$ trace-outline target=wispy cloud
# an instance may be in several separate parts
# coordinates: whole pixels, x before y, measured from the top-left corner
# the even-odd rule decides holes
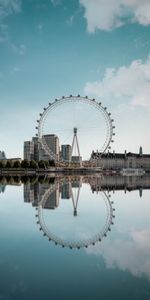
[[[93,82],[87,82],[84,89],[85,93],[100,98],[105,98],[111,101],[114,100],[119,100],[119,103],[126,103],[127,99],[132,105],[137,105],[145,107],[150,107],[150,96],[149,98],[150,92],[150,55],[144,63],[142,60],[136,60],[132,62],[129,66],[122,66],[119,68],[110,69],[108,68],[106,69],[105,74],[102,80],[97,81]]]
[[[22,44],[21,44],[18,46],[14,44],[11,45],[13,51],[15,51],[13,52],[21,56],[25,55],[26,51],[26,45]]]
[[[3,18],[13,13],[19,13],[21,10],[21,0],[0,0],[0,18]]]
[[[1,23],[1,20],[0,22],[0,43],[5,42],[8,38],[8,26],[5,24]]]
[[[42,33],[43,31],[43,24],[41,23],[40,22],[37,26],[39,33]]]
[[[85,12],[84,16],[87,21],[87,28],[90,33],[94,33],[96,29],[109,31],[115,28],[122,26],[127,22],[131,23],[136,22],[140,24],[145,26],[150,25],[150,1],[148,0],[106,0],[108,1],[102,0],[79,0],[80,4],[84,8]]]
[[[8,38],[8,29],[7,25],[5,21],[5,18],[14,13],[19,13],[21,10],[21,0],[0,0],[0,42],[3,42],[7,40]]]
[[[56,6],[61,4],[62,0],[50,0],[53,5]]]

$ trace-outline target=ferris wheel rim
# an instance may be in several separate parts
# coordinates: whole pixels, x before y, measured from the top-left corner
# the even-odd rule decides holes
[[[36,135],[41,146],[45,151],[46,154],[50,157],[57,160],[56,156],[48,146],[46,142],[43,134],[43,130],[44,124],[48,116],[48,115],[51,111],[64,103],[68,102],[68,101],[73,103],[74,101],[89,104],[93,106],[103,115],[106,127],[106,136],[105,140],[103,144],[99,150],[99,154],[100,152],[102,154],[106,152],[106,150],[111,148],[110,144],[114,142],[113,137],[115,135],[114,130],[115,126],[113,124],[114,120],[111,117],[111,113],[108,112],[106,107],[102,106],[102,103],[97,101],[97,100],[89,98],[86,96],[81,96],[79,95],[75,96],[69,95],[71,96],[63,96],[59,99],[55,99],[53,102],[49,102],[48,106],[43,108],[43,112],[41,114],[40,112],[40,117],[37,121],[38,125],[36,127],[37,132]]]
[[[40,229],[43,233],[43,235],[47,237],[49,241],[51,241],[55,243],[55,245],[58,245],[72,249],[86,248],[90,246],[90,245],[94,245],[98,242],[102,241],[103,238],[107,236],[107,234],[111,229],[113,222],[114,215],[113,214],[114,209],[113,208],[113,202],[110,201],[110,195],[107,195],[105,191],[101,192],[105,202],[107,211],[108,211],[107,217],[104,225],[101,231],[94,235],[93,237],[83,241],[79,242],[67,242],[67,241],[60,238],[54,234],[53,234],[48,230],[42,213],[43,209],[43,202],[45,203],[48,197],[57,187],[57,183],[55,184],[49,188],[43,196],[37,208],[38,213],[36,216],[38,219],[37,225],[38,223],[40,227]],[[61,183],[62,184],[67,184],[62,178]]]

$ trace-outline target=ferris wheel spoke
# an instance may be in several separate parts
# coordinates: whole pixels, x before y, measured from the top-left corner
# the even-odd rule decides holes
[[[83,144],[83,147],[81,155],[83,159],[88,159],[93,149],[93,143],[89,143],[90,139],[94,141],[95,136],[94,133],[98,134],[96,140],[99,151],[103,153],[107,150],[111,142],[113,142],[112,137],[114,135],[113,130],[112,121],[113,121],[110,117],[110,113],[107,112],[107,108],[101,106],[101,103],[99,103],[94,99],[89,99],[88,97],[74,96],[70,96],[68,97],[64,97],[57,99],[53,102],[50,102],[48,106],[44,108],[44,112],[40,114],[39,120],[37,120],[38,124],[36,128],[39,132],[36,134],[41,142],[41,146],[50,157],[53,156],[54,159],[58,160],[58,156],[49,148],[47,146],[42,137],[45,134],[54,134],[58,135],[59,139],[64,142],[70,140],[69,144],[71,141],[71,137],[73,138],[74,129],[77,128],[80,136],[80,143]],[[50,122],[48,124],[47,121],[49,116],[51,116]],[[104,139],[99,139],[104,135]],[[86,144],[85,139],[89,139]],[[84,147],[87,143],[88,148]],[[91,138],[87,136],[91,134]],[[49,129],[52,132],[48,132]],[[86,156],[88,152],[88,158]],[[82,137],[83,139],[84,142],[82,142]],[[56,124],[56,119],[58,121]],[[64,107],[64,114],[63,112]],[[66,108],[66,115],[65,113]]]

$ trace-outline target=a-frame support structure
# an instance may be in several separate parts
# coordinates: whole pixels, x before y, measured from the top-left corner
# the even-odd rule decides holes
[[[79,144],[77,134],[77,130],[76,126],[73,130],[74,135],[73,136],[72,146],[71,153],[71,161],[72,163],[72,158],[74,149],[77,149],[77,155],[79,159],[79,162],[78,160],[80,167],[82,166],[82,162],[80,154]]]

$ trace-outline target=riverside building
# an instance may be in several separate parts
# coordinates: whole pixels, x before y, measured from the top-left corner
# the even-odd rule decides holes
[[[70,162],[71,160],[72,149],[71,145],[67,144],[66,145],[62,145],[61,148],[61,158],[65,161],[66,161]]]
[[[40,143],[39,142],[37,137],[33,137],[32,140],[33,141],[25,141],[24,144],[24,159],[26,159],[30,161],[33,160],[37,161],[42,160],[46,161],[47,160],[54,159],[54,160],[59,160],[59,139],[56,135],[52,134],[48,134],[43,136],[48,147],[52,152],[55,155],[51,157],[50,157],[42,147]],[[53,158],[55,157],[55,159]]]
[[[150,154],[144,154],[140,146],[140,150],[139,153],[134,153],[128,152],[127,154],[126,150],[124,153],[114,153],[116,152],[110,153],[103,153],[94,152],[93,150],[90,161],[93,166],[101,167],[104,169],[120,170],[128,168],[135,169],[143,169],[149,171],[150,171]]]

